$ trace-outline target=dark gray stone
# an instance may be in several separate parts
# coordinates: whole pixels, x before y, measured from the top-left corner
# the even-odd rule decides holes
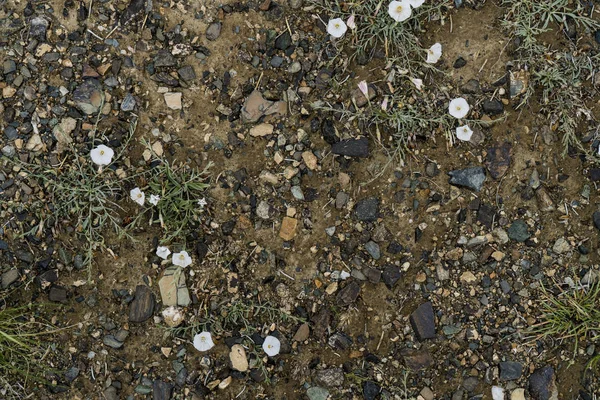
[[[12,269],[8,271],[3,273],[0,279],[0,285],[2,289],[6,289],[11,285],[18,280],[20,275],[18,270],[16,269]]]
[[[118,340],[112,335],[105,335],[103,338],[103,342],[105,345],[115,349],[119,349],[123,346],[123,342],[122,342]]]
[[[365,136],[357,139],[348,139],[337,142],[332,145],[332,152],[333,154],[351,157],[369,157],[369,149],[368,140]]]
[[[270,65],[274,68],[278,68],[282,65],[284,60],[283,57],[277,56],[273,56],[270,62]]]
[[[530,235],[528,231],[528,227],[526,223],[522,220],[515,220],[507,230],[507,233],[509,238],[518,242],[523,242],[530,238]]]
[[[402,356],[407,367],[414,371],[428,368],[433,363],[433,359],[430,354],[426,349],[422,349],[418,350],[410,348],[406,348],[400,351],[400,355]]]
[[[79,368],[75,367],[70,367],[65,373],[65,379],[68,383],[72,383],[78,376],[80,372]]]
[[[381,274],[381,277],[386,286],[391,290],[399,280],[402,276],[402,274],[399,267],[395,265],[391,264],[386,266]]]
[[[376,383],[372,381],[365,381],[363,385],[363,398],[366,400],[375,400],[377,396],[378,396],[381,389],[379,385]]]
[[[136,104],[136,101],[134,97],[131,93],[127,93],[127,94],[121,104],[121,110],[126,112],[135,110],[134,109]]]
[[[362,272],[371,283],[375,283],[376,284],[380,282],[382,274],[380,270],[374,268],[366,267],[362,270]]]
[[[98,112],[103,100],[103,94],[101,84],[95,79],[88,79],[78,86],[73,93],[73,98],[78,108],[86,114],[94,114]]]
[[[189,65],[185,65],[178,70],[178,74],[181,79],[187,82],[190,82],[196,79],[196,75],[193,66]]]
[[[592,216],[594,225],[599,231],[600,229],[600,211],[595,211]]]
[[[171,399],[172,386],[164,381],[158,380],[153,381],[153,400],[167,400]]]
[[[169,51],[165,49],[160,49],[157,53],[154,58],[154,66],[157,67],[171,67],[176,65],[176,61],[173,55]]]
[[[140,323],[145,321],[151,317],[154,311],[155,303],[155,297],[151,290],[146,286],[142,285],[138,285],[135,292],[134,299],[131,303],[129,313],[129,321]]]
[[[534,371],[529,378],[529,390],[532,400],[543,400],[558,399],[558,392],[555,380],[555,376],[553,368],[550,366],[545,366]]]
[[[479,81],[475,79],[470,79],[466,84],[461,87],[461,89],[462,93],[467,94],[474,94],[479,93],[481,89]]]
[[[480,191],[486,178],[485,171],[484,167],[472,167],[459,170],[454,170],[449,172],[448,174],[450,177],[449,183],[453,185],[461,187],[465,187],[476,191]]]
[[[352,281],[346,285],[342,290],[340,290],[337,296],[336,301],[339,306],[347,306],[355,302],[360,292],[360,286],[356,281]]]
[[[462,387],[470,393],[474,391],[480,383],[476,377],[467,377],[463,382]]]
[[[285,50],[291,45],[292,41],[291,35],[290,35],[289,31],[285,31],[280,35],[279,35],[275,41],[275,48],[279,49],[280,50]]]
[[[115,387],[111,386],[104,391],[104,396],[106,400],[119,400],[119,397],[117,393],[117,389]]]
[[[366,250],[373,259],[378,260],[381,256],[380,248],[378,244],[372,241],[370,241],[365,244],[365,248]]]
[[[493,115],[497,115],[503,113],[504,109],[504,105],[503,104],[500,100],[494,99],[492,100],[484,100],[482,107],[483,107],[483,111],[487,114]]]
[[[65,288],[58,286],[52,286],[50,289],[48,297],[50,301],[64,303],[68,302],[67,301],[67,291]]]
[[[518,379],[522,376],[523,366],[520,362],[505,361],[507,362],[500,362],[499,366],[500,370],[500,381],[509,381]]]
[[[410,316],[410,323],[417,337],[420,341],[435,338],[436,334],[435,327],[435,321],[433,308],[431,302],[427,302],[420,305]]]
[[[358,202],[355,207],[355,215],[358,220],[361,221],[371,222],[376,220],[378,216],[379,204],[379,199],[375,197],[371,197],[369,198],[363,199]]]
[[[36,17],[31,20],[30,25],[30,29],[29,33],[31,38],[37,39],[41,41],[46,41],[46,35],[47,29],[49,25],[49,21],[47,19],[40,17]]]
[[[335,349],[344,350],[348,349],[352,344],[352,339],[346,335],[342,333],[337,332],[328,338],[328,345]]]
[[[215,22],[211,24],[210,24],[206,31],[206,35],[207,39],[212,41],[216,40],[220,36],[222,25],[220,22]]]

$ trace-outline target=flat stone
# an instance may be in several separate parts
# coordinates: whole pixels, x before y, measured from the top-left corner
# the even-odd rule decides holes
[[[50,289],[48,297],[50,301],[54,302],[67,303],[67,291],[65,288],[58,286],[52,286]]]
[[[294,238],[296,234],[296,230],[298,222],[295,218],[288,217],[284,217],[281,226],[280,230],[279,235],[284,241],[289,241]]]
[[[217,39],[220,35],[222,27],[222,24],[219,22],[214,22],[209,25],[206,31],[206,35],[207,39],[213,41]]]
[[[343,333],[337,332],[335,333],[329,337],[328,341],[328,345],[335,349],[343,350],[347,350],[352,344],[352,339]]]
[[[18,269],[15,268],[5,272],[1,275],[0,281],[0,285],[2,289],[6,289],[15,282],[19,279],[20,275]]]
[[[431,302],[427,302],[420,305],[410,316],[410,323],[417,336],[418,340],[423,341],[423,340],[435,338],[436,334],[435,327],[435,321],[433,308]]]
[[[296,332],[292,340],[295,341],[302,342],[308,339],[310,332],[310,328],[308,323],[305,323],[301,325],[300,326]]]
[[[130,93],[127,93],[120,106],[121,110],[126,112],[134,110],[136,103],[135,97]]]
[[[155,380],[152,385],[153,395],[153,400],[170,400],[171,398],[172,386],[168,383],[161,380]]]
[[[181,110],[182,108],[182,93],[178,92],[166,92],[168,93],[164,93],[164,96],[165,102],[168,108],[175,110]]]
[[[180,267],[172,266],[164,270],[163,276],[158,283],[162,301],[164,306],[187,306],[192,303],[187,286],[184,272]]]
[[[103,100],[103,94],[100,83],[95,79],[88,79],[78,86],[73,93],[73,99],[78,108],[87,115],[99,113],[98,112]]]
[[[369,254],[373,259],[378,260],[381,256],[380,248],[378,244],[373,241],[370,241],[365,244],[365,248]]]
[[[176,65],[176,61],[175,57],[171,54],[171,52],[165,49],[160,49],[154,57],[154,66],[157,67],[171,67]]]
[[[509,238],[518,242],[523,242],[530,238],[530,235],[528,231],[528,227],[526,223],[522,220],[515,220],[507,230],[507,233]]]
[[[80,369],[76,367],[70,367],[65,373],[65,379],[68,383],[72,383],[78,376],[80,372]]]
[[[186,82],[190,82],[196,79],[196,76],[194,68],[192,65],[187,65],[183,66],[177,71],[180,78]]]
[[[343,385],[345,376],[343,370],[340,368],[330,368],[328,369],[321,370],[316,373],[315,379],[318,384],[329,387],[337,387]]]
[[[433,359],[430,354],[427,350],[423,349],[418,350],[409,348],[406,348],[400,351],[401,356],[402,356],[407,367],[414,371],[416,371],[427,368],[432,365]]]
[[[365,136],[357,139],[348,139],[337,142],[333,144],[331,148],[333,154],[351,157],[369,157],[369,147],[368,140]]]
[[[379,199],[375,197],[371,197],[369,198],[363,199],[357,202],[355,206],[354,212],[356,217],[359,221],[371,222],[377,220],[379,208]]]
[[[338,209],[342,209],[347,203],[349,199],[349,195],[344,192],[339,191],[336,195],[335,203],[335,207]],[[600,220],[600,211],[599,213],[599,222]]]
[[[593,222],[596,229],[600,230],[600,211],[595,211],[592,216]]]
[[[247,97],[242,107],[241,114],[242,119],[244,123],[257,122],[262,116],[269,115],[279,116],[287,114],[287,103],[279,101],[280,102],[274,102],[264,99],[263,95],[258,91],[255,90]]]
[[[336,301],[339,306],[348,306],[355,302],[360,292],[360,286],[356,281],[352,281],[346,285],[342,290],[340,290],[337,296]]]
[[[467,83],[460,88],[461,92],[465,94],[475,94],[480,92],[480,84],[478,80],[474,79],[470,79]]]
[[[545,367],[539,368],[534,371],[529,378],[529,390],[532,400],[559,400],[558,391],[555,380],[555,374],[553,369],[550,365]]]
[[[238,371],[243,372],[247,371],[249,366],[245,350],[243,346],[239,344],[236,344],[231,347],[231,350],[229,356],[232,366],[232,368]]]
[[[316,169],[318,164],[318,160],[316,156],[310,151],[306,151],[302,153],[302,158],[306,165],[308,169],[312,170]]]
[[[274,130],[274,126],[271,124],[266,123],[262,123],[251,128],[249,132],[250,136],[255,137],[262,137],[273,134]]]
[[[277,37],[274,44],[276,49],[282,50],[286,50],[291,44],[292,43],[292,39],[290,34],[289,31],[285,30],[282,34]]]
[[[105,335],[103,338],[103,342],[105,345],[115,349],[119,349],[123,346],[123,342],[119,341],[112,335]]]
[[[309,399],[310,400],[327,400],[329,396],[329,392],[325,388],[314,386],[308,389],[306,393]]]
[[[476,191],[480,191],[486,178],[485,173],[485,169],[482,167],[472,167],[459,170],[450,171],[448,174],[450,177],[449,183],[453,185],[461,187],[465,187]]]
[[[484,100],[482,107],[484,112],[485,113],[491,115],[497,115],[503,113],[504,109],[503,103],[499,100],[495,99],[491,100]]]
[[[511,392],[511,396],[510,400],[526,400],[525,393],[525,389],[521,388],[517,388],[519,389],[516,389]]]
[[[475,377],[467,377],[463,382],[462,386],[467,392],[472,393],[476,389],[479,384],[479,380]]]
[[[500,370],[500,375],[499,377],[500,381],[507,381],[516,380],[520,378],[522,374],[523,369],[523,365],[518,362],[509,361],[504,362],[500,362],[499,366]]]
[[[571,245],[564,237],[559,237],[555,242],[552,249],[554,253],[561,254],[567,253],[568,252],[572,250],[572,246]]]
[[[154,311],[155,303],[155,297],[150,288],[143,285],[138,285],[135,291],[134,298],[130,305],[129,316],[129,321],[139,323],[146,321],[151,317]]]
[[[512,146],[509,142],[505,142],[501,145],[495,146],[489,148],[487,153],[486,162],[486,166],[492,178],[497,180],[503,177],[506,173],[510,165],[512,152]]]
[[[368,267],[364,267],[366,268],[363,268],[362,272],[368,280],[372,283],[376,284],[380,282],[382,274],[380,270],[374,268]]]
[[[399,267],[392,264],[386,266],[381,274],[381,277],[385,285],[391,290],[396,284],[400,279],[402,277],[402,273]]]

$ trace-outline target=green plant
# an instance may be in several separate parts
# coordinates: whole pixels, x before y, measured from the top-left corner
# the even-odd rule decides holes
[[[574,340],[574,354],[577,354],[579,341],[585,339],[595,343],[600,337],[600,281],[586,286],[579,284],[571,288],[563,289],[556,284],[556,292],[549,291],[545,286],[541,286],[542,299],[540,305],[541,322],[532,326],[527,332],[537,338],[551,338],[570,339]]]

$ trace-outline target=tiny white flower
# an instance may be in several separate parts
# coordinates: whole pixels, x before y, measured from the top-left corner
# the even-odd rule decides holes
[[[346,23],[349,28],[353,30],[354,29],[356,28],[355,17],[355,16],[353,13],[348,19]]]
[[[142,206],[144,205],[145,200],[145,196],[144,192],[142,192],[138,186],[130,191],[130,196],[132,200]]]
[[[205,198],[204,198],[197,200],[197,204],[201,207],[205,207],[207,204],[207,202]]]
[[[388,13],[395,21],[400,22],[407,20],[411,15],[411,6],[409,0],[402,0],[398,1],[394,0],[395,1],[391,1],[388,7]]]
[[[150,195],[149,203],[156,206],[160,200],[160,196],[152,194],[153,195]]]
[[[194,336],[193,344],[195,348],[199,351],[204,352],[209,350],[214,347],[214,342],[212,341],[212,337],[210,333],[211,332],[203,332],[199,333]]]
[[[162,313],[163,319],[166,325],[170,327],[176,327],[180,325],[184,320],[184,316],[180,309],[174,306],[170,306],[163,310]]]
[[[438,62],[442,55],[442,45],[439,43],[435,43],[428,49],[427,50],[427,57],[426,62],[432,64],[434,64]]]
[[[463,125],[465,126],[460,126],[456,128],[456,136],[459,140],[464,141],[470,141],[473,132],[469,126],[467,125]]]
[[[369,90],[367,82],[363,80],[364,81],[359,82],[358,85],[359,90],[361,91],[366,98],[368,98],[368,94]]]
[[[280,342],[276,337],[272,336],[267,336],[264,341],[263,344],[263,349],[268,356],[272,357],[277,355],[280,351]]]
[[[178,253],[174,253],[172,257],[172,262],[173,264],[181,267],[184,268],[188,266],[192,263],[192,259],[186,251],[182,251]]]
[[[156,251],[156,255],[163,259],[167,259],[171,252],[167,247],[163,246],[159,246]]]
[[[421,89],[423,85],[423,81],[421,79],[413,78],[409,78],[411,81],[415,86],[418,90],[422,90]]]
[[[470,108],[468,102],[464,98],[460,97],[461,98],[456,98],[451,101],[449,105],[449,114],[455,118],[460,119],[465,117],[469,112]]]
[[[336,38],[340,38],[345,34],[347,30],[347,26],[345,22],[340,18],[335,18],[337,19],[333,19],[329,20],[327,28],[327,32],[332,36]]]
[[[412,8],[417,8],[424,4],[425,0],[409,0],[409,2]]]
[[[112,149],[104,145],[100,145],[90,151],[90,157],[94,163],[100,166],[105,166],[111,163],[114,152]]]

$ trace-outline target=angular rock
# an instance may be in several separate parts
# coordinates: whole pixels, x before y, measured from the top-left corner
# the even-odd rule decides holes
[[[500,370],[500,375],[499,377],[500,381],[507,381],[516,380],[520,378],[522,374],[523,369],[523,365],[518,362],[509,361],[504,362],[500,362],[499,366]]]
[[[103,92],[100,83],[95,79],[88,79],[78,86],[73,93],[73,99],[78,108],[83,112],[88,115],[97,113],[103,101]]]
[[[171,53],[171,52],[165,49],[160,49],[157,53],[154,58],[154,66],[157,67],[171,67],[176,65],[177,63],[174,56]]]
[[[340,368],[328,368],[330,369],[321,370],[317,372],[315,380],[318,384],[329,387],[336,387],[341,386],[344,382],[344,378],[345,378],[343,370]]]
[[[143,285],[138,285],[135,291],[134,298],[130,305],[129,316],[129,321],[139,323],[146,321],[151,317],[154,311],[155,303],[155,297],[150,288]]]
[[[368,280],[372,283],[376,284],[380,282],[381,280],[382,274],[380,270],[374,268],[366,267],[362,270],[362,272]]]
[[[196,79],[196,76],[194,68],[192,65],[186,65],[184,66],[183,66],[177,71],[180,78],[185,81],[187,82],[191,82]]]
[[[155,380],[152,385],[153,395],[153,400],[170,400],[171,398],[172,386],[168,383],[161,380]]]
[[[600,211],[595,211],[592,216],[593,222],[596,229],[600,230]]]
[[[46,35],[49,24],[49,22],[47,19],[40,17],[36,17],[31,19],[30,23],[30,27],[29,34],[31,38],[37,39],[43,42],[46,40]]]
[[[461,92],[465,94],[475,94],[480,92],[480,84],[478,80],[474,79],[470,79],[466,84],[461,87]]]
[[[572,248],[570,244],[564,237],[559,237],[555,242],[552,249],[554,253],[561,254],[563,254],[569,252]]]
[[[236,344],[231,347],[231,350],[229,355],[231,363],[233,369],[238,371],[243,372],[247,371],[249,366],[248,361],[245,350],[243,346],[239,344]]]
[[[386,286],[391,290],[399,280],[402,276],[402,272],[398,266],[391,264],[386,266],[381,274],[381,277]]]
[[[480,191],[486,178],[485,171],[484,167],[471,167],[466,169],[458,170],[454,170],[447,173],[450,177],[449,183],[453,185],[461,187],[465,187],[476,191]]]
[[[525,242],[530,236],[527,224],[522,220],[515,220],[507,230],[507,233],[509,238],[518,242]]]
[[[313,386],[308,389],[306,393],[309,399],[310,400],[327,400],[329,396],[329,391],[324,388]]]
[[[365,136],[357,139],[348,139],[337,142],[333,144],[331,148],[333,154],[351,157],[369,157],[369,147],[368,140]]]
[[[241,110],[241,114],[243,122],[257,122],[262,116],[269,115],[285,115],[287,112],[287,104],[284,102],[273,102],[265,99],[260,92],[255,90],[247,97]]]
[[[348,306],[355,302],[360,292],[360,285],[355,281],[353,281],[348,284],[339,292],[337,296],[336,301],[339,306]]]
[[[327,308],[323,307],[311,320],[313,327],[313,332],[315,336],[319,339],[323,339],[325,334],[328,330],[331,320],[331,312]]]
[[[172,266],[164,270],[163,276],[158,283],[161,295],[162,302],[164,306],[188,306],[191,302],[189,291],[186,285],[185,275],[182,269],[176,266]]]
[[[277,37],[274,44],[276,49],[282,50],[286,50],[291,44],[292,43],[292,39],[290,34],[288,30],[285,30],[282,34]]]
[[[220,35],[222,27],[222,24],[219,22],[214,22],[209,25],[206,31],[206,36],[208,40],[213,41],[217,39]]]
[[[482,107],[483,107],[483,111],[487,114],[492,115],[497,115],[503,113],[504,109],[503,103],[499,100],[495,99],[491,100],[484,100]]]
[[[491,146],[488,150],[486,161],[486,166],[489,172],[493,179],[499,179],[504,176],[508,169],[510,165],[512,152],[512,145],[508,142],[506,142],[501,145],[492,147]]]
[[[404,360],[406,366],[414,371],[416,371],[427,368],[434,362],[430,354],[427,350],[423,349],[418,350],[409,348],[404,348],[400,353]]]
[[[127,93],[120,106],[121,110],[125,112],[132,111],[134,110],[136,103],[136,101],[134,97],[131,93]]]
[[[298,220],[294,218],[288,217],[284,217],[281,226],[280,230],[279,235],[284,241],[290,241],[295,237]]]
[[[166,104],[169,109],[176,110],[181,110],[182,108],[182,93],[180,92],[166,92],[168,93],[164,93],[164,99]]]
[[[433,308],[431,302],[427,302],[420,305],[410,316],[410,323],[417,337],[420,341],[435,338],[436,334],[435,327],[435,321]]]
[[[146,0],[131,0],[129,4],[125,10],[120,16],[119,20],[122,26],[127,24],[136,17],[142,14]]]
[[[0,282],[0,286],[2,289],[6,289],[15,282],[19,279],[20,275],[18,269],[15,268],[5,272],[1,275]]]
[[[363,398],[366,400],[375,400],[379,394],[381,390],[380,386],[376,383],[372,381],[369,380],[364,382],[363,387]]]
[[[529,378],[529,390],[532,400],[559,400],[558,391],[555,380],[555,374],[553,369],[550,365],[545,367],[539,368],[534,371]]]
[[[378,260],[381,256],[380,248],[378,244],[373,241],[370,241],[365,244],[365,249],[374,260]]]
[[[379,208],[379,199],[375,197],[371,197],[369,198],[363,199],[357,202],[354,210],[356,218],[360,221],[371,222],[377,220]]]
[[[103,342],[105,345],[115,349],[119,349],[123,346],[123,342],[122,342],[118,340],[112,335],[107,335],[103,337]]]
[[[301,325],[300,326],[296,332],[292,340],[295,341],[302,342],[308,339],[310,332],[310,328],[308,323],[305,323]]]
[[[344,350],[348,349],[352,344],[352,339],[346,335],[342,333],[336,332],[330,338],[329,336],[328,342],[329,346],[330,346],[335,349]]]
[[[50,289],[48,297],[50,301],[63,303],[67,303],[67,291],[65,288],[58,286],[52,286]]]

